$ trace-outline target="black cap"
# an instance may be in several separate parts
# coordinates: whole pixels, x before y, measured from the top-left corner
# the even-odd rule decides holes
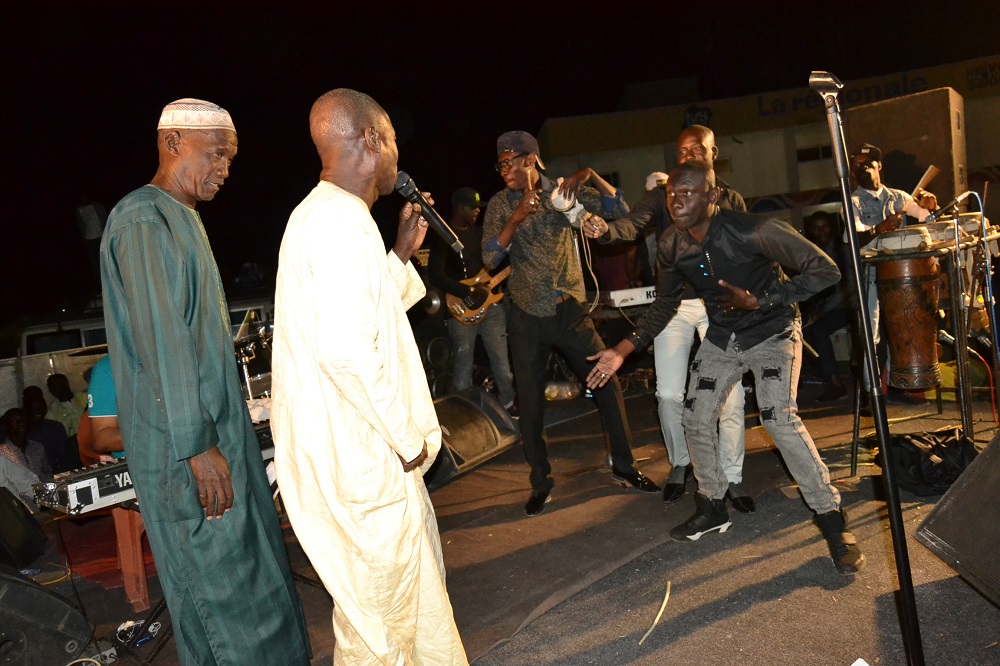
[[[532,154],[536,155],[536,163],[539,169],[545,170],[544,165],[540,157],[539,145],[535,137],[528,133],[523,131],[508,131],[501,135],[497,141],[497,153],[498,157],[505,152]]]
[[[849,157],[853,158],[863,155],[877,161],[881,162],[882,158],[882,152],[878,147],[866,142],[854,149]]]
[[[468,187],[463,187],[456,189],[452,196],[452,210],[456,210],[459,206],[465,206],[471,208],[485,208],[486,204],[480,197],[479,193],[474,188]]]

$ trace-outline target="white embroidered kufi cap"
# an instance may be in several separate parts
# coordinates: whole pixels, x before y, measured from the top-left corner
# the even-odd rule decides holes
[[[207,101],[191,98],[185,98],[169,103],[163,110],[158,124],[157,129],[226,129],[236,131],[230,115],[226,110],[219,106]]]

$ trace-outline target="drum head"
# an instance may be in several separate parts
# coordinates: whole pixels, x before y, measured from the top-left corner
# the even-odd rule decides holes
[[[931,237],[926,227],[922,226],[914,226],[883,233],[876,237],[876,248],[881,252],[889,254],[895,253],[918,252],[926,249],[931,243]]]

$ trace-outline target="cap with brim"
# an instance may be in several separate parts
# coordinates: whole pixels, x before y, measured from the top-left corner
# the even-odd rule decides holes
[[[652,190],[661,185],[665,184],[669,178],[668,174],[661,172],[653,172],[647,177],[645,187],[646,191]]]
[[[456,190],[452,196],[452,206],[453,210],[463,206],[471,208],[485,208],[486,204],[480,197],[479,193],[475,189],[468,187],[463,187]]]
[[[169,103],[163,110],[156,129],[224,129],[236,132],[231,116],[225,109],[213,103],[193,98],[185,98]]]
[[[850,156],[852,159],[859,156],[865,156],[877,161],[881,161],[882,157],[881,149],[869,143],[864,143],[855,149]]]
[[[535,155],[538,168],[544,170],[545,167],[540,156],[539,146],[537,140],[529,133],[522,131],[508,131],[501,135],[497,141],[497,155],[499,156],[506,152],[522,153]]]

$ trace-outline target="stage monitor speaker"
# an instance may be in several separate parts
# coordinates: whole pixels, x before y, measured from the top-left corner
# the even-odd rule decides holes
[[[963,98],[952,88],[940,88],[846,109],[844,116],[845,138],[849,152],[866,141],[882,150],[882,165],[881,180],[884,185],[911,193],[930,164],[941,170],[926,189],[935,194],[941,206],[968,189],[966,166],[966,136]]]
[[[442,431],[443,445],[438,457],[425,476],[425,482],[430,490],[441,487],[454,477],[469,470],[504,451],[519,440],[517,427],[503,406],[491,394],[474,387],[467,390],[435,400],[434,405]]]
[[[1000,495],[996,492],[1000,485],[1000,432],[962,473],[936,504],[917,531],[915,537],[954,569],[961,576],[994,604],[1000,607],[1000,566],[996,560],[1000,551]]]
[[[3,566],[0,574],[0,663],[23,666],[49,666],[66,664],[79,656],[87,645],[92,633],[89,625],[81,613],[65,599],[22,576],[13,570]]]
[[[27,567],[44,552],[47,540],[42,528],[21,501],[6,488],[0,487],[0,563],[18,569]]]

